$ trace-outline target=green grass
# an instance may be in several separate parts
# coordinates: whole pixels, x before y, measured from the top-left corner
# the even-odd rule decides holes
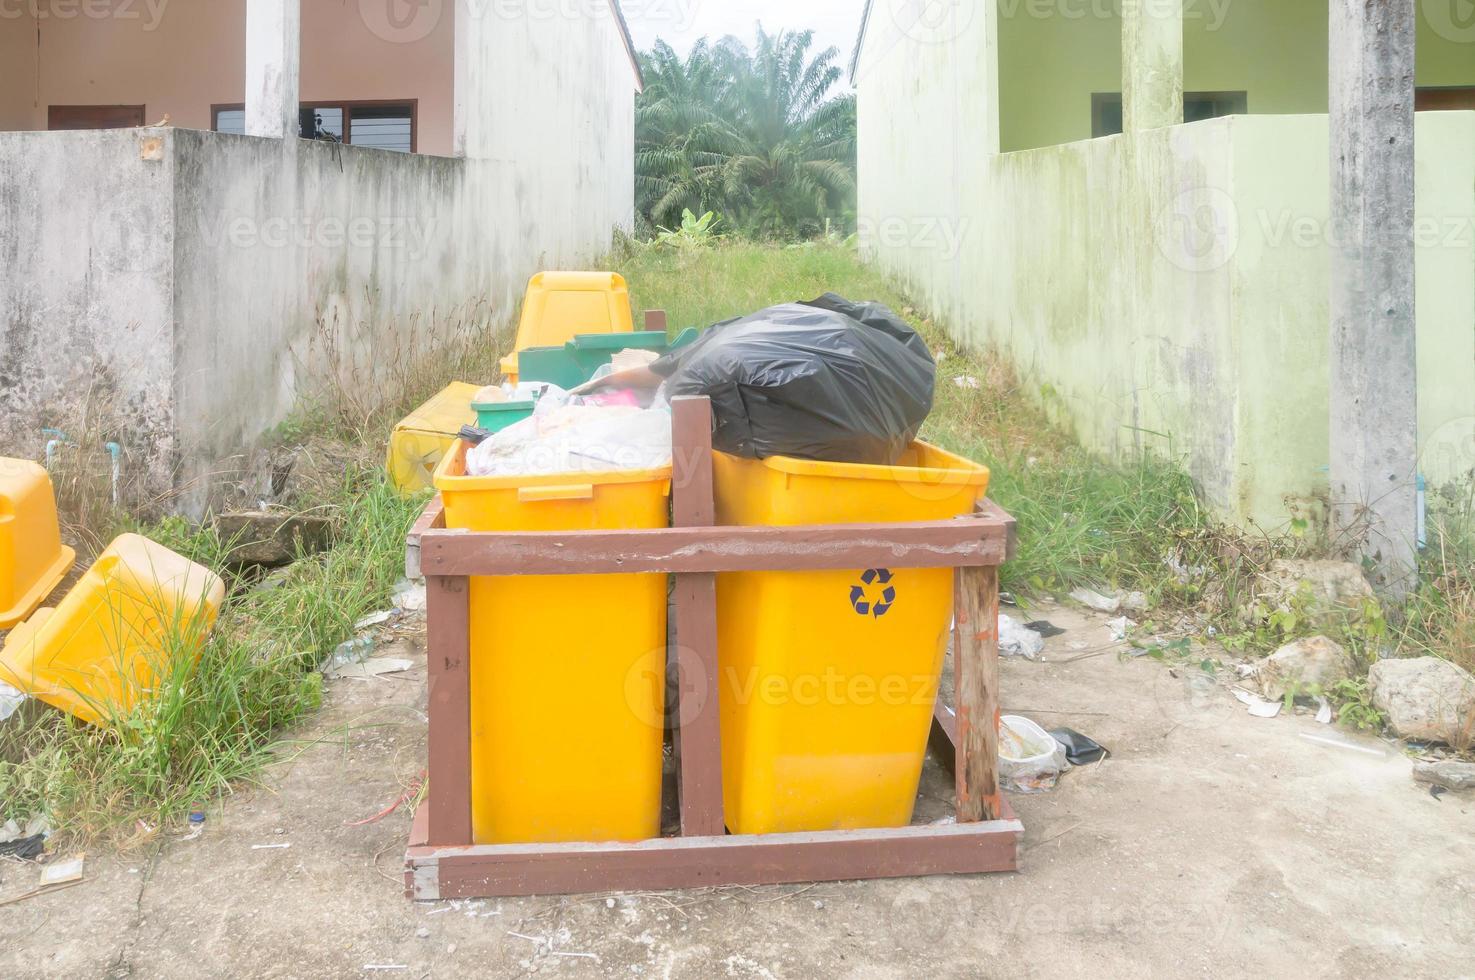
[[[294,564],[281,585],[269,591],[235,590],[203,648],[187,626],[174,631],[159,658],[163,665],[161,695],[119,715],[108,728],[94,728],[48,708],[34,706],[0,728],[0,815],[22,817],[41,811],[75,840],[129,837],[140,819],[154,826],[183,818],[191,806],[228,792],[233,782],[249,777],[270,761],[278,731],[321,703],[321,680],[315,669],[336,645],[351,637],[353,624],[367,613],[384,608],[403,567],[404,534],[425,500],[404,501],[386,487],[379,472],[354,469],[316,507],[333,515],[337,533],[332,549]],[[196,530],[173,518],[141,529],[153,539],[213,568],[223,568],[224,545],[212,529]]]

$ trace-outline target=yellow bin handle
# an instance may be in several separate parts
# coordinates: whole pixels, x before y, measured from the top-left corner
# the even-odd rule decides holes
[[[552,501],[585,501],[594,499],[594,486],[590,484],[580,485],[546,486],[540,487],[523,487],[518,489],[518,499],[520,503],[530,503]]]

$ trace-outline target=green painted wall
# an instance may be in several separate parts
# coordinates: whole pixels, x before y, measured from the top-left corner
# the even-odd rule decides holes
[[[1006,152],[1088,139],[1091,135],[1091,93],[1121,91],[1119,0],[1106,0],[998,0],[1001,149]],[[1328,9],[1325,0],[1184,0],[1185,89],[1189,91],[1247,91],[1250,114],[1302,114],[1327,112]],[[1475,29],[1442,17],[1437,3],[1419,4],[1417,83],[1422,86],[1475,85]]]

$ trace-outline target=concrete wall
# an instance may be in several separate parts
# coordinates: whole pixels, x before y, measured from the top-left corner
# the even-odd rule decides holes
[[[201,509],[213,475],[229,473],[231,458],[325,385],[372,386],[391,364],[425,356],[475,314],[479,321],[511,318],[529,276],[543,268],[582,267],[609,247],[613,230],[633,222],[633,109],[636,78],[613,19],[605,17],[470,26],[469,48],[502,75],[504,84],[467,90],[467,157],[441,158],[298,140],[273,140],[172,128],[70,133],[0,132],[0,454],[39,456],[44,425],[74,425],[93,397],[107,437],[124,442],[130,475],[146,474],[149,494],[175,493],[188,511]]]
[[[130,4],[96,5],[97,17],[78,12],[64,19],[51,12],[38,22],[28,12],[22,17],[0,17],[0,129],[45,130],[49,105],[144,105],[147,123],[169,115],[174,126],[205,130],[212,129],[211,105],[242,103],[244,96],[245,45],[245,0],[217,0],[181,2],[139,0]],[[393,4],[306,0],[302,5],[302,101],[418,100],[418,149],[426,154],[452,154],[454,4],[433,3],[398,29],[383,15]],[[15,4],[16,11],[29,10],[28,4]]]
[[[995,56],[987,17],[956,30],[949,46],[920,40],[886,23],[869,33],[859,66],[860,222],[864,254],[903,281],[965,344],[998,346],[1012,357],[1046,408],[1090,447],[1117,456],[1144,447],[1184,459],[1207,496],[1225,515],[1278,528],[1291,518],[1320,519],[1328,458],[1328,136],[1325,116],[1243,116],[997,156],[968,141],[993,129],[997,108],[989,84],[957,77],[959,64],[986,74]],[[1475,113],[1422,113],[1418,120],[1420,413],[1426,472],[1441,479],[1475,465],[1475,146]]]
[[[998,12],[1002,149],[1007,151],[1046,146],[1091,138],[1091,93],[1121,91],[1120,0],[977,0],[978,4],[995,2]],[[1184,0],[1184,86],[1187,91],[1246,91],[1251,114],[1326,113],[1328,104],[1328,7],[1325,0]],[[1419,4],[1417,85],[1424,86],[1475,85],[1475,28],[1444,12],[1442,3]]]

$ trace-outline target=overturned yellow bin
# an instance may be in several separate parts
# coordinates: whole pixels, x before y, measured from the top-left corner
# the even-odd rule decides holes
[[[391,434],[386,465],[391,484],[405,497],[431,487],[436,468],[444,458],[464,425],[476,425],[477,415],[471,405],[481,387],[470,383],[453,382],[399,423]]]
[[[904,826],[910,823],[953,613],[954,569],[873,569],[816,572],[743,572],[718,575],[719,687],[726,824],[733,834],[755,834]],[[987,491],[988,469],[919,441],[895,467],[828,463],[778,457],[754,461],[713,453],[718,524],[779,526],[945,520],[971,513]]]
[[[483,844],[642,840],[659,836],[660,826],[667,599],[667,575],[633,575],[472,577],[469,594],[472,816],[474,841]],[[562,531],[661,528],[669,525],[670,467],[509,477],[467,477],[465,443],[459,441],[435,474],[448,528],[481,531]]]
[[[540,272],[531,278],[525,294],[514,351],[537,347],[561,347],[579,335],[633,333],[634,325],[627,283],[621,275],[610,272]],[[519,354],[514,353],[501,361],[502,372],[514,383],[519,379]]]
[[[75,560],[75,552],[62,544],[53,487],[46,469],[32,461],[0,457],[0,630],[8,629],[29,616],[66,575]]]
[[[224,581],[207,569],[142,536],[126,534],[115,539],[54,610],[44,608],[10,633],[0,656],[0,680],[91,724],[105,725],[156,694],[160,685],[177,679],[174,672],[197,657],[225,599]]]

